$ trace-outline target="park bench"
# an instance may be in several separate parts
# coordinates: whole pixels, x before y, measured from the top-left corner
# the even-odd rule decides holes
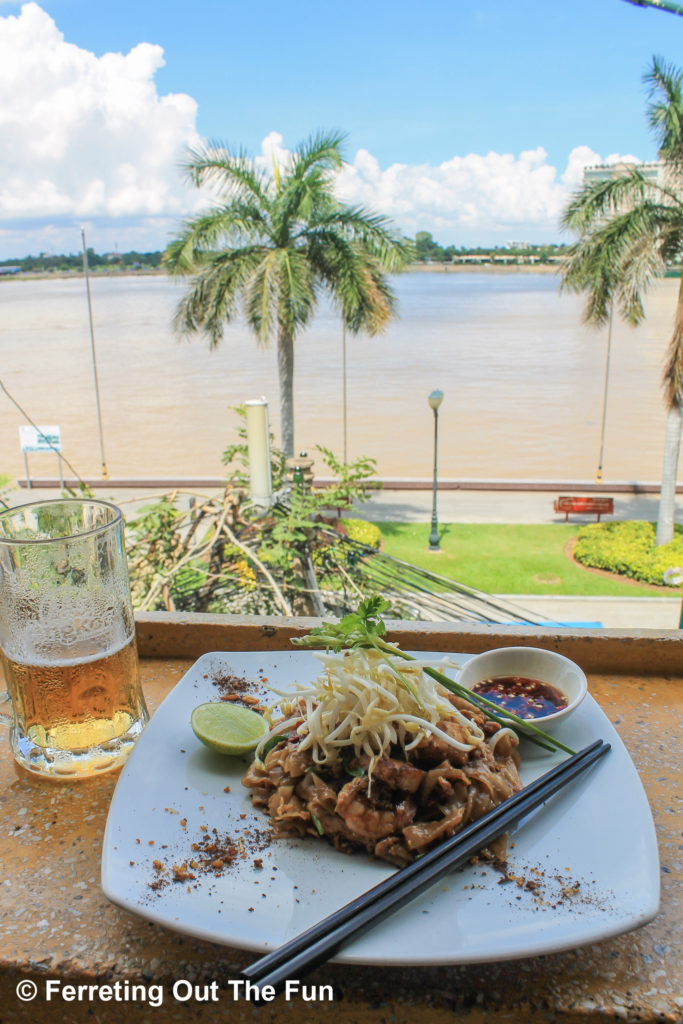
[[[556,499],[553,506],[556,513],[564,512],[566,522],[569,512],[583,514],[595,514],[599,523],[600,516],[605,514],[612,515],[614,510],[612,497],[570,496],[564,495]]]
[[[318,512],[323,513],[336,513],[336,518],[341,519],[344,511],[347,511],[352,508],[352,503],[349,499],[345,501],[341,501],[334,505],[323,505],[318,508]]]

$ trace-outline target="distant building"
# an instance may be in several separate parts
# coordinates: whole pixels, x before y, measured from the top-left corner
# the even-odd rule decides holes
[[[635,169],[649,181],[660,186],[663,182],[664,172],[664,166],[661,162],[640,163],[630,162],[632,163],[618,162],[620,163],[595,165],[584,169],[584,184],[593,184],[619,176],[629,169]]]
[[[459,254],[454,257],[454,262],[463,263],[489,263],[491,258],[489,253],[482,254]]]

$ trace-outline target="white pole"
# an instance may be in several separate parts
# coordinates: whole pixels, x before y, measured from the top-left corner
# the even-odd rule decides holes
[[[108,479],[108,473],[104,451],[102,422],[95,345],[89,277],[85,230],[81,228],[83,251],[83,264],[86,287],[90,331],[91,347],[95,392],[100,446],[102,474],[103,479]]]
[[[347,375],[346,342],[346,333],[345,324],[342,322],[342,341],[343,363],[343,459],[345,466],[348,462],[347,439],[348,438],[347,423]]]
[[[613,307],[613,301],[610,306],[607,346],[604,383],[603,403],[601,433],[599,460],[598,468],[596,474],[596,482],[601,484],[603,477],[603,466],[606,424],[611,351],[612,345]]]
[[[270,441],[268,417],[268,404],[265,398],[245,402],[248,451],[250,474],[250,495],[252,503],[267,508],[272,504],[272,484],[270,454]]]

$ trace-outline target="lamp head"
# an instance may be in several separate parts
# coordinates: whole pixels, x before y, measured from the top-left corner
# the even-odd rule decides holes
[[[432,391],[428,397],[428,402],[431,408],[436,412],[438,409],[442,401],[444,396],[442,391],[437,389],[437,390]]]

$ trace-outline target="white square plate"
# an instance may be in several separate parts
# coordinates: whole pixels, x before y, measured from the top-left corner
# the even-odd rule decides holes
[[[212,754],[196,740],[189,723],[193,707],[220,696],[212,679],[221,674],[269,681],[282,691],[317,677],[319,665],[312,652],[209,653],[198,660],[157,710],[124,767],[111,803],[103,844],[102,885],[106,897],[125,909],[174,930],[222,944],[264,952],[278,946],[388,876],[394,869],[361,853],[349,857],[315,838],[274,841],[261,851],[254,847],[254,830],[267,828],[267,818],[254,810],[248,793],[239,783],[249,761]],[[560,951],[600,940],[640,926],[654,917],[659,903],[659,861],[651,813],[639,777],[619,737],[590,694],[556,735],[576,750],[599,737],[612,744],[612,751],[512,834],[508,870],[523,881],[502,883],[500,874],[483,862],[454,874],[347,946],[337,958],[340,962],[413,965],[494,961]],[[156,891],[149,886],[158,876],[152,860],[162,861],[166,880],[173,866],[193,858],[191,844],[206,835],[201,826],[246,842],[245,853],[220,875],[203,872],[189,882],[168,881]],[[524,743],[520,775],[527,784],[561,759]],[[462,664],[470,656],[453,655]]]

